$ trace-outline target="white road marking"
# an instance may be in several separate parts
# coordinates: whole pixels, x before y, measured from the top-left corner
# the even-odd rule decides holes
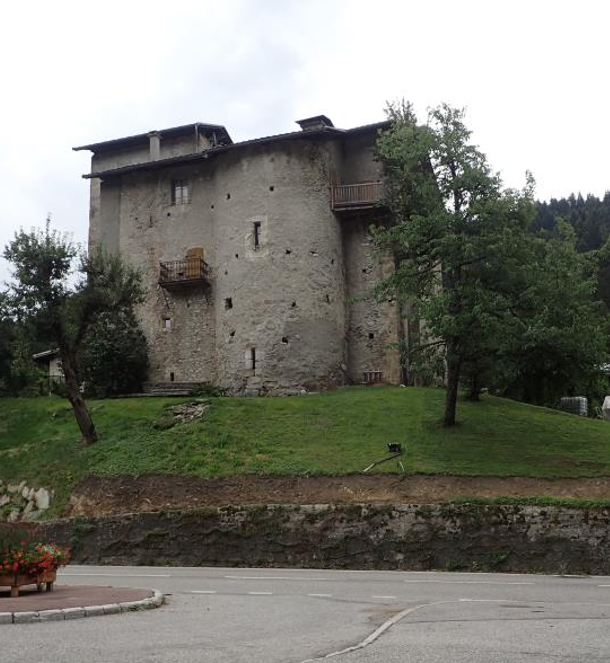
[[[247,593],[250,595],[270,596],[274,594],[271,592],[251,592],[253,591]]]
[[[529,601],[509,599],[478,599],[464,598],[460,598],[459,601],[462,602],[471,602],[494,603],[526,603],[524,602],[531,603],[540,603],[540,601]]]
[[[302,581],[323,580],[327,580],[327,578],[319,577],[287,576],[254,576],[232,575],[225,575],[224,578],[228,579],[251,580],[297,580]]]
[[[59,575],[62,577],[70,576],[73,577],[89,577],[98,576],[119,578],[122,577],[128,578],[135,577],[161,577],[168,578],[173,577],[169,574],[129,574],[121,573],[123,574],[111,573],[69,573],[60,571]]]
[[[333,596],[332,594],[320,593],[310,593],[306,596],[313,597],[319,597],[328,598]]]
[[[396,596],[388,595],[373,595],[372,598],[375,599],[394,599],[398,598]]]
[[[383,633],[406,616],[422,608],[432,604],[422,604],[401,611],[385,622],[366,638],[361,642],[357,644],[338,651],[332,652],[317,658],[301,661],[301,663],[312,663],[337,656],[353,652],[364,648],[368,646],[378,639]]]
[[[537,583],[531,582],[509,582],[477,581],[452,581],[430,580],[404,580],[403,582],[407,584],[452,584],[483,585],[534,585]]]
[[[211,590],[193,590],[189,593],[198,594],[217,594],[217,591]]]
[[[453,600],[439,601],[421,604],[401,611],[385,622],[366,638],[359,643],[341,650],[328,653],[316,658],[310,658],[302,661],[299,663],[315,663],[359,650],[365,648],[377,640],[387,630],[410,614],[425,608],[451,604],[461,601],[462,602],[505,603],[505,602],[522,603],[523,601],[512,600],[508,599],[472,599],[464,598],[457,601]],[[591,603],[567,603],[567,605],[610,605],[610,604]],[[531,601],[528,603],[545,603],[545,601]]]

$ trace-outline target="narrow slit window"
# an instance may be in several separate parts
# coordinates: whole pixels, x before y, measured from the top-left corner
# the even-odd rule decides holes
[[[252,374],[255,375],[256,369],[256,350],[253,346],[250,350],[250,354],[251,366]]]
[[[175,205],[189,204],[191,201],[191,197],[190,186],[188,180],[172,180],[172,204]]]
[[[225,309],[228,310],[233,308],[233,304],[231,296],[227,298],[225,298]]]
[[[261,222],[256,220],[253,224],[253,228],[254,248],[257,249],[261,246]]]

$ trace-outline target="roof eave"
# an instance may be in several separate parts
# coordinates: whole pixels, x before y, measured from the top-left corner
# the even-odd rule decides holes
[[[345,134],[344,130],[333,128],[325,128],[319,130],[306,132],[300,131],[273,136],[253,139],[216,147],[188,155],[182,155],[165,159],[143,162],[109,170],[85,174],[81,177],[88,179],[118,176],[136,171],[158,169],[176,164],[202,160],[226,151],[264,143],[277,142],[293,139],[308,139],[316,136]]]
[[[141,143],[147,145],[151,131],[120,138],[84,145],[73,147],[72,151],[101,151]],[[193,123],[170,128],[158,131],[161,135],[186,133],[200,128],[204,130],[213,131],[221,131],[230,145],[233,142],[225,126],[221,125],[198,122]]]
[[[299,131],[252,139],[208,149],[201,152],[152,161],[148,161],[99,172],[85,174],[81,177],[87,179],[117,177],[128,173],[145,170],[155,170],[181,163],[187,163],[206,159],[229,150],[248,147],[254,145],[292,140],[298,140],[324,136],[345,136],[373,131],[389,127],[391,123],[389,120],[353,128],[346,130],[334,127],[326,127],[317,130]]]

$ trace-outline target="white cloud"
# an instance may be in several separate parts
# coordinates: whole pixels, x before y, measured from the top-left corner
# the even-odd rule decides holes
[[[606,85],[606,34],[610,9],[594,0],[493,3],[475,0],[425,2],[410,0],[252,0],[145,2],[108,0],[102,4],[37,1],[3,6],[0,80],[4,93],[0,113],[0,245],[4,245],[19,226],[41,225],[50,210],[59,229],[71,231],[80,242],[86,238],[88,185],[79,176],[89,168],[86,154],[70,152],[74,145],[200,120],[225,124],[236,140],[290,130],[295,119],[323,112],[341,127],[380,120],[386,100],[403,97],[412,100],[422,117],[427,107],[443,101],[468,108],[468,122],[477,141],[510,186],[521,186],[526,168],[534,171],[540,197],[567,195],[573,191],[601,195],[609,187],[604,158],[610,147],[610,134],[605,127],[610,108]],[[7,269],[0,264],[0,279]]]

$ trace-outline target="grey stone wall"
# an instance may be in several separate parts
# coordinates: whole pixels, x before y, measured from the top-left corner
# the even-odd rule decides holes
[[[219,379],[223,386],[267,391],[342,383],[345,358],[345,301],[342,271],[341,228],[329,205],[328,181],[325,172],[328,155],[322,146],[303,141],[269,147],[260,146],[243,153],[226,153],[215,169],[216,287],[218,303],[232,297],[233,309],[216,306]],[[255,376],[248,370],[245,355],[252,346],[256,349],[257,368]],[[253,230],[255,222],[260,223],[261,241],[258,249],[254,249]]]
[[[368,231],[372,221],[370,217],[355,217],[347,218],[344,222],[344,250],[346,269],[346,288],[349,302],[347,326],[347,336],[349,379],[353,382],[361,381],[365,372],[381,372],[383,381],[394,383],[400,382],[400,369],[399,354],[396,348],[400,338],[400,315],[397,303],[392,300],[377,303],[373,291],[380,278],[387,275],[393,267],[390,259],[380,260],[374,253],[372,241]]]
[[[370,158],[375,135],[364,137],[358,135],[349,150],[337,137],[285,141],[233,149],[194,164],[137,172],[103,181],[100,192],[92,185],[90,242],[120,253],[144,273],[148,296],[139,314],[150,348],[150,376],[152,381],[212,381],[234,392],[247,394],[290,393],[361,381],[363,371],[381,369],[387,382],[399,381],[398,354],[396,347],[399,312],[390,305],[357,300],[382,272],[375,265],[365,227],[375,219],[370,217],[354,224],[333,214],[330,203],[330,182],[378,179],[379,165]],[[210,287],[177,292],[158,287],[159,263],[183,259],[188,249],[201,247],[210,269]],[[173,205],[170,186],[175,179],[190,181],[191,204]],[[259,246],[254,245],[254,224],[258,224]]]
[[[210,213],[210,182],[204,169],[196,168],[169,171],[163,170],[131,175],[122,177],[119,244],[121,254],[142,271],[148,295],[145,304],[140,310],[140,319],[149,344],[150,360],[150,380],[169,381],[173,373],[175,381],[216,381],[214,291],[195,289],[180,293],[162,289],[158,285],[160,262],[183,259],[188,248],[204,247],[206,262],[215,265],[214,225]],[[190,205],[171,205],[171,183],[173,179],[190,179],[193,199]]]
[[[550,506],[489,506],[465,505],[403,505],[397,506],[367,505],[261,506],[210,508],[186,512],[150,513],[92,519],[64,520],[40,524],[39,537],[72,547],[72,560],[82,563],[107,564],[257,566],[291,566],[329,568],[426,570],[431,569],[526,572],[610,574],[610,513],[604,509],[585,509]]]

